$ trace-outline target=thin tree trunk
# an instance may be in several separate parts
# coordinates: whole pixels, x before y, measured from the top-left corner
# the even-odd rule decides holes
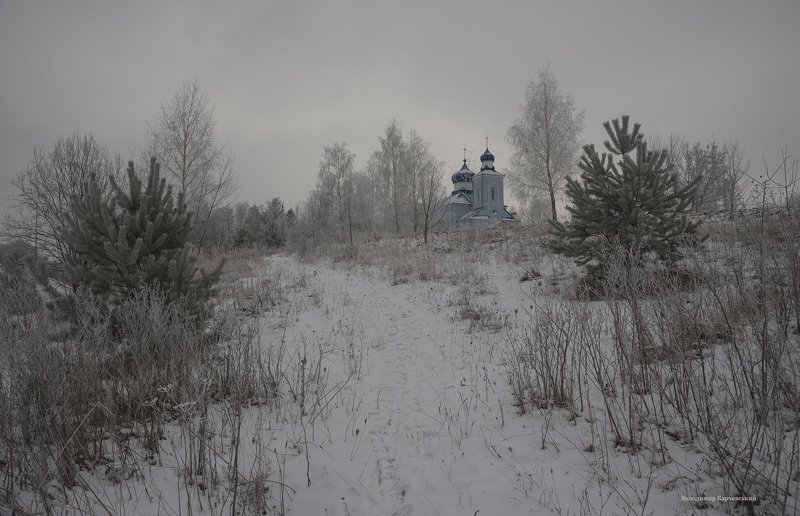
[[[350,244],[352,247],[353,243],[352,219],[351,212],[351,201],[350,192],[348,188],[347,204],[349,235]]]
[[[556,206],[555,191],[550,170],[549,164],[547,164],[546,171],[547,173],[548,191],[550,197],[551,205],[551,211],[552,219],[555,223],[558,221],[557,216]]]
[[[396,230],[397,235],[400,233],[399,218],[399,210],[397,177],[397,172],[395,169],[393,172],[393,195],[394,215]]]

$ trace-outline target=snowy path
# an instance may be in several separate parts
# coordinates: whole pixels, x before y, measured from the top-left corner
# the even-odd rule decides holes
[[[272,256],[268,266],[308,278],[285,305],[294,307],[290,315],[267,320],[261,342],[281,341],[285,321],[287,343],[324,343],[329,390],[347,380],[346,386],[323,401],[329,409],[302,432],[296,419],[283,425],[284,434],[271,437],[274,446],[287,450],[283,471],[285,483],[295,489],[287,502],[288,514],[349,516],[589,514],[598,503],[610,514],[624,514],[641,505],[673,509],[682,503],[671,479],[680,478],[690,453],[676,446],[672,452],[682,460],[665,465],[661,471],[643,454],[631,455],[609,446],[607,438],[597,437],[604,424],[557,408],[519,415],[514,406],[502,360],[510,338],[506,328],[525,322],[525,310],[533,303],[529,283],[520,284],[518,271],[500,264],[478,270],[470,291],[443,281],[416,281],[392,286],[383,273],[323,264],[303,265],[288,256]],[[602,401],[594,399],[592,415],[602,417]],[[604,475],[624,475],[623,480],[597,481]],[[550,302],[553,298],[541,297],[534,302]],[[589,442],[602,445],[588,450]]]
[[[453,307],[439,304],[429,284],[392,285],[360,274],[317,265],[312,268],[321,270],[314,277],[321,293],[321,307],[300,311],[295,318],[296,323],[290,330],[290,338],[298,339],[312,331],[322,338],[327,323],[329,337],[335,340],[337,348],[347,348],[348,340],[365,343],[366,357],[362,364],[361,377],[326,423],[314,429],[314,444],[309,443],[311,488],[305,488],[305,463],[301,475],[295,470],[296,485],[303,485],[290,504],[292,514],[473,514],[481,508],[474,504],[488,490],[520,510],[520,500],[514,500],[513,480],[495,472],[491,461],[497,457],[488,445],[499,426],[499,398],[489,387],[486,369],[494,367],[483,351],[487,343],[462,332],[452,320]],[[494,513],[500,500],[495,499],[491,505]],[[289,267],[288,258],[275,257]]]
[[[302,264],[292,257],[273,255],[247,284],[269,308],[259,316],[260,340],[270,373],[281,379],[279,403],[256,404],[244,410],[237,466],[244,483],[239,486],[238,514],[266,510],[263,514],[366,516],[580,514],[654,513],[689,514],[695,506],[680,500],[681,483],[700,462],[695,451],[675,444],[670,451],[670,462],[660,465],[644,452],[633,455],[614,448],[603,417],[603,401],[595,397],[583,414],[550,407],[517,414],[501,359],[512,337],[506,328],[524,328],[531,303],[552,303],[550,285],[544,284],[534,302],[530,285],[519,281],[519,271],[501,262],[451,260],[445,266],[470,276],[469,289],[443,279],[390,285],[386,273],[321,263]],[[162,444],[164,465],[147,467],[144,483],[100,484],[97,489],[120,514],[184,514],[190,498],[192,514],[226,514],[233,503],[224,488],[204,496],[185,482],[184,427],[173,426],[170,439]],[[226,413],[223,409],[214,436],[221,471],[226,471]]]

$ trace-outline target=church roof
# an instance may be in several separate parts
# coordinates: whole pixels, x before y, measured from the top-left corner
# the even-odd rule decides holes
[[[489,150],[487,145],[485,152],[481,155],[480,159],[482,164],[481,168],[481,172],[489,170],[494,171],[494,164],[495,157]]]
[[[470,182],[474,174],[469,168],[467,164],[465,159],[461,168],[457,172],[452,175],[451,179],[454,184],[459,183],[466,182]]]
[[[472,220],[490,219],[494,213],[497,215],[500,221],[512,223],[516,223],[517,219],[509,212],[504,208],[482,207],[484,208],[474,208],[469,211],[459,219],[459,222],[464,222]]]
[[[491,167],[493,168],[482,167],[480,171],[479,172],[474,175],[476,176],[491,175],[498,176],[504,176],[504,174],[498,171],[495,168]]]
[[[453,193],[446,201],[447,204],[464,204],[471,205],[472,203],[471,195],[463,191],[459,191]]]

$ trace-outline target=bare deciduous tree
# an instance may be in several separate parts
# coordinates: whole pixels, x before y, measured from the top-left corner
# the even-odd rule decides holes
[[[717,143],[713,142],[704,146],[697,142],[691,145],[686,145],[683,150],[683,154],[679,159],[681,164],[678,168],[679,176],[684,184],[689,184],[695,181],[699,182],[696,199],[693,206],[694,211],[709,213],[719,209],[720,205],[724,203],[727,177],[725,166],[725,156],[723,151]]]
[[[379,139],[381,148],[377,153],[377,160],[380,164],[382,176],[386,179],[392,200],[393,218],[396,234],[401,232],[401,215],[402,191],[405,185],[402,163],[405,146],[400,128],[396,120],[392,120],[385,130],[385,136]]]
[[[318,185],[320,198],[329,198],[325,204],[331,207],[335,212],[335,216],[339,224],[339,231],[344,232],[345,226],[349,229],[350,240],[352,244],[352,212],[351,208],[352,196],[352,178],[355,155],[347,149],[346,143],[340,142],[330,147],[324,147],[319,169],[319,181]]]
[[[549,63],[538,71],[538,79],[529,83],[520,119],[509,128],[507,138],[515,150],[510,161],[512,169],[510,177],[515,184],[518,196],[523,200],[527,200],[535,196],[537,192],[544,192],[550,199],[552,220],[557,221],[556,200],[556,192],[561,189],[564,179],[575,170],[577,154],[580,148],[578,138],[583,128],[584,112],[576,112],[572,95],[563,93]]]
[[[172,99],[166,104],[162,104],[156,123],[150,126],[150,142],[149,149],[161,163],[161,168],[178,193],[183,193],[188,207],[194,213],[195,225],[199,228],[198,243],[202,244],[205,226],[214,209],[224,205],[231,199],[236,189],[233,176],[234,160],[231,151],[219,142],[215,133],[217,121],[213,107],[195,82],[183,84]]]
[[[442,192],[435,186],[440,184],[440,177],[431,178],[432,168],[441,176],[441,167],[431,155],[429,144],[412,129],[405,141],[397,122],[393,120],[388,125],[383,136],[379,138],[380,148],[373,153],[363,170],[354,170],[355,156],[343,142],[324,148],[320,162],[317,185],[306,200],[303,221],[311,237],[334,234],[343,240],[354,241],[354,236],[360,232],[391,232],[398,233],[423,231],[427,233],[431,228],[439,199],[429,197],[433,195],[442,196]]]
[[[768,166],[766,156],[762,156],[764,167],[764,174],[752,179],[757,188],[755,194],[760,197],[762,216],[767,204],[775,203],[777,205],[784,204],[787,217],[792,218],[793,203],[796,199],[796,188],[800,180],[800,160],[788,153],[788,146],[784,146],[780,152],[780,160],[775,164],[773,170]]]
[[[672,131],[668,138],[664,139],[657,135],[649,137],[650,147],[654,150],[658,150],[663,149],[667,150],[667,164],[672,167],[675,172],[681,177],[686,176],[685,163],[683,159],[690,146],[686,137]]]
[[[374,160],[370,160],[363,170],[353,175],[352,186],[352,211],[356,214],[356,224],[359,229],[370,233],[374,235],[378,226],[376,221],[380,208],[378,200],[380,193],[380,178],[379,169]]]
[[[64,215],[70,208],[74,196],[80,194],[80,186],[92,176],[96,177],[103,193],[108,193],[110,189],[107,180],[110,175],[119,175],[123,169],[123,163],[118,155],[112,156],[98,144],[91,134],[81,135],[77,132],[67,137],[59,138],[51,151],[46,152],[43,147],[35,148],[30,164],[13,183],[17,190],[14,200],[18,211],[15,215],[8,216],[4,225],[7,236],[25,241],[35,249],[36,255],[41,255],[63,264],[66,250],[58,233],[64,219]]]
[[[713,211],[720,208],[732,212],[739,208],[744,196],[743,178],[748,175],[751,165],[739,143],[735,141],[726,142],[721,145],[713,141],[708,144],[692,143],[684,136],[672,132],[666,140],[656,137],[652,138],[652,148],[657,149],[665,148],[668,152],[668,163],[686,185],[700,175],[701,181],[697,201],[694,206],[695,211]]]
[[[205,245],[209,247],[215,247],[223,250],[227,250],[231,248],[236,231],[234,212],[233,206],[225,206],[217,209],[208,218],[205,236]]]
[[[420,224],[422,228],[425,243],[428,243],[428,235],[431,228],[435,225],[437,214],[441,215],[445,212],[439,208],[444,199],[444,190],[442,182],[442,176],[445,164],[436,160],[428,154],[417,175],[417,188],[421,219]]]
[[[724,198],[725,209],[732,213],[738,209],[743,197],[743,190],[742,179],[748,174],[751,165],[750,160],[745,158],[743,150],[737,141],[730,141],[723,144],[723,152],[725,161]]]
[[[418,231],[420,223],[420,198],[418,190],[420,185],[419,180],[421,175],[425,173],[424,169],[430,165],[429,160],[429,144],[425,142],[413,129],[409,132],[407,141],[404,147],[403,169],[408,186],[408,194],[412,210],[413,230],[414,234]]]

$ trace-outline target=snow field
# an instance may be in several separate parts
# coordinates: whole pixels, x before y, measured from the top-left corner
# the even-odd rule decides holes
[[[90,513],[135,514],[455,515],[468,514],[717,514],[745,509],[716,496],[736,496],[726,476],[739,471],[739,461],[722,471],[726,452],[748,451],[748,430],[762,431],[750,468],[764,477],[792,470],[784,451],[793,437],[791,408],[772,427],[756,426],[724,382],[736,364],[727,345],[724,334],[711,345],[696,335],[719,333],[719,319],[711,293],[697,290],[669,297],[642,297],[641,312],[658,339],[678,330],[686,350],[655,346],[620,354],[635,335],[630,304],[576,299],[573,291],[580,274],[569,261],[545,252],[535,241],[487,233],[479,235],[450,235],[425,247],[411,240],[368,243],[357,249],[333,248],[313,258],[281,254],[257,258],[229,275],[222,288],[222,309],[231,325],[231,338],[218,347],[189,393],[173,393],[169,384],[159,390],[165,412],[156,451],[142,444],[140,428],[125,429],[131,439],[109,439],[109,465],[80,473],[81,482],[70,491],[53,486],[68,507]],[[710,407],[723,434],[709,438],[681,417],[701,414]],[[707,399],[689,380],[701,363],[720,372]],[[679,414],[674,393],[688,400]],[[779,514],[765,503],[756,512]],[[714,443],[725,446],[715,459]],[[755,487],[770,485],[755,476]]]
[[[558,409],[546,409],[536,416],[517,416],[502,363],[508,329],[516,325],[531,297],[530,286],[519,283],[519,268],[491,260],[473,265],[464,257],[454,257],[463,278],[473,266],[471,287],[444,282],[397,281],[355,268],[332,267],[324,262],[310,264],[311,291],[319,294],[320,305],[291,314],[286,340],[299,342],[311,335],[328,340],[329,358],[340,355],[342,361],[330,360],[330,382],[348,382],[329,406],[331,410],[308,431],[308,442],[297,443],[297,452],[287,459],[287,484],[298,487],[289,505],[291,514],[471,514],[591,513],[588,506],[625,494],[635,500],[636,482],[620,486],[617,494],[597,482],[590,462],[597,459],[584,453],[590,429],[583,418],[575,418]],[[641,475],[643,458],[631,458],[612,449],[604,463],[626,468]],[[291,257],[274,256],[268,266],[290,270],[297,265]],[[262,335],[262,342],[279,338],[280,324],[267,325],[274,329]],[[353,375],[353,349],[358,350],[359,374]],[[674,492],[663,498],[670,507],[678,506]],[[305,464],[304,448],[309,449],[309,464]]]

